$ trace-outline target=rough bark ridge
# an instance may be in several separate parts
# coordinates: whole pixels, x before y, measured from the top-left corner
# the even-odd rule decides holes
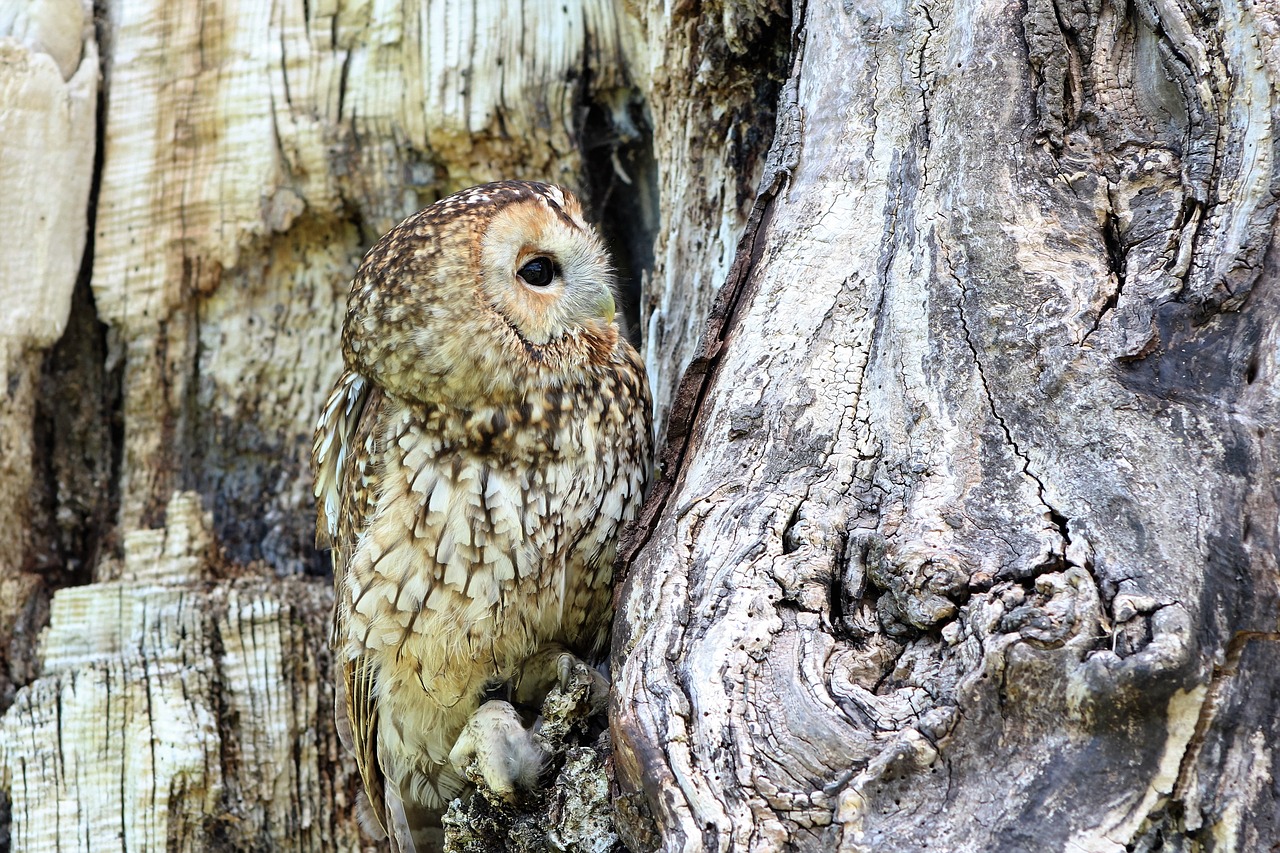
[[[640,534],[615,633],[617,768],[653,814],[630,821],[635,840],[660,832],[664,848],[950,851],[1267,849],[1280,840],[1275,792],[1277,722],[1267,709],[1276,687],[1278,365],[1280,298],[1269,253],[1275,209],[1276,21],[1267,9],[1231,5],[931,3],[810,5],[798,12],[798,46],[761,192],[698,360],[707,382],[690,375],[676,397],[697,400],[687,438],[666,451],[682,463]]]
[[[713,3],[696,4],[643,4],[634,23],[628,60],[652,119],[652,147],[657,159],[657,196],[660,201],[652,244],[653,270],[645,281],[640,315],[647,369],[654,390],[656,434],[663,436],[677,383],[696,351],[704,322],[733,259],[733,250],[744,226],[772,137],[774,107],[790,50],[789,11],[781,1]]]

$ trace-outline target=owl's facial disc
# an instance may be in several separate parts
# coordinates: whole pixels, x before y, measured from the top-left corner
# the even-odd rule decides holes
[[[603,245],[595,231],[582,220],[576,206],[555,209],[538,198],[512,204],[497,213],[485,231],[481,248],[482,262],[481,288],[488,303],[499,312],[527,343],[541,346],[566,336],[587,333],[607,334],[614,324],[616,309],[613,292],[613,275]]]

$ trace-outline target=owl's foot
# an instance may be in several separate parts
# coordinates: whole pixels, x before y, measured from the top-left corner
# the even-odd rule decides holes
[[[610,682],[603,674],[560,646],[548,645],[527,659],[522,667],[514,692],[514,700],[523,705],[540,707],[554,686],[558,687],[562,693],[567,694],[584,691],[592,713],[602,712],[606,708],[609,696]]]
[[[482,786],[508,803],[515,803],[519,795],[534,789],[547,759],[546,751],[535,739],[534,734],[523,726],[520,716],[510,702],[491,700],[482,705],[470,718],[451,751],[449,759],[459,774],[478,786]]]

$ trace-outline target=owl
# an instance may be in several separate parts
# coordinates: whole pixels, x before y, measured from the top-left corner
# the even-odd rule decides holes
[[[544,680],[547,666],[565,668],[566,655],[597,662],[605,652],[611,620],[611,578],[619,528],[637,514],[651,466],[651,402],[643,363],[616,324],[613,273],[604,245],[570,192],[544,183],[509,181],[478,186],[445,198],[403,221],[370,249],[354,278],[342,333],[343,371],[323,410],[313,444],[318,545],[332,548],[335,584],[333,647],[340,735],[355,758],[375,823],[390,836],[393,850],[425,850],[438,842],[440,814],[467,786],[456,765],[474,757],[489,788],[507,793],[535,784],[542,754],[514,707],[502,699],[520,679]]]

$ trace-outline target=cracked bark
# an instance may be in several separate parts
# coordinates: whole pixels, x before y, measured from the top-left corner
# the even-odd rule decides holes
[[[998,3],[805,5],[771,161],[787,165],[766,179],[719,302],[694,371],[684,379],[664,456],[667,477],[634,535],[615,635],[615,754],[632,844],[667,849],[944,851],[1269,849],[1280,841],[1273,751],[1277,600],[1276,416],[1280,296],[1274,267],[1276,63],[1269,8],[1033,1],[1023,9]]]
[[[351,275],[366,247],[401,218],[452,190],[500,177],[550,180],[574,187],[602,226],[620,269],[630,332],[649,341],[651,377],[664,415],[754,197],[773,126],[773,109],[791,39],[777,3],[675,9],[595,0],[562,3],[162,2],[48,0],[0,10],[0,120],[7,164],[0,247],[0,506],[14,531],[0,549],[0,849],[355,849],[364,844],[353,813],[357,780],[336,744],[325,636],[331,596],[327,557],[311,548],[314,520],[307,457],[314,420],[340,365],[337,332]],[[604,849],[610,817],[602,760],[583,746],[569,745],[563,778],[545,798],[548,820],[525,822],[577,849]]]

